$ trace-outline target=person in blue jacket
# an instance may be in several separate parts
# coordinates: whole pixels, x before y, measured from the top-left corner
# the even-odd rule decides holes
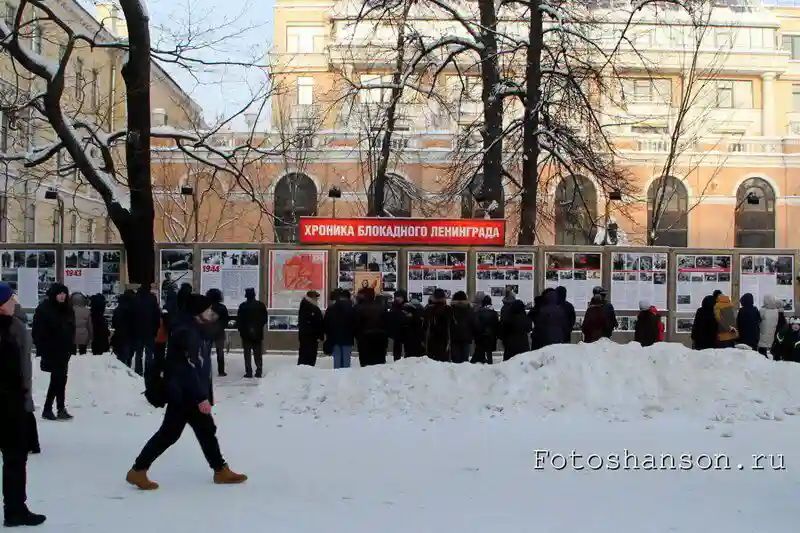
[[[153,463],[170,447],[177,442],[187,424],[191,427],[200,445],[207,462],[214,472],[214,482],[218,484],[232,484],[244,482],[248,477],[231,471],[222,456],[216,433],[216,427],[211,413],[213,404],[210,341],[204,333],[207,326],[218,318],[212,309],[212,299],[199,294],[192,294],[187,300],[182,313],[178,315],[172,325],[168,344],[164,375],[167,386],[167,403],[162,425],[145,445],[126,477],[127,482],[142,490],[155,490],[159,485],[148,478],[147,472]]]

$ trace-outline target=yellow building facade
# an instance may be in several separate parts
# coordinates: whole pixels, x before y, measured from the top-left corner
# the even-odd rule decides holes
[[[27,168],[16,162],[4,163],[0,193],[0,243],[57,243],[90,243],[118,242],[118,237],[106,214],[106,208],[96,191],[88,185],[60,154],[39,167]],[[87,43],[78,42],[71,54],[66,70],[63,102],[65,110],[70,116],[81,117],[109,132],[124,129],[126,124],[125,86],[121,73],[125,52],[112,48],[90,48]],[[97,12],[89,12],[76,0],[61,0],[49,6],[58,18],[77,32],[86,34],[105,44],[118,42],[126,36],[126,25],[114,3],[97,2]],[[154,125],[172,124],[177,127],[192,128],[200,119],[201,110],[162,68],[152,62],[151,73],[151,99]],[[18,154],[46,146],[55,140],[55,134],[47,123],[36,115],[15,118],[12,113],[0,113],[0,144],[4,153]],[[45,18],[28,4],[21,16],[26,29],[21,31],[23,44],[56,65],[65,54],[65,34],[51,22],[40,20]],[[17,94],[33,94],[41,81],[31,76],[20,75],[21,69],[13,66],[5,55],[0,60],[0,85],[5,99]],[[12,28],[20,4],[12,0],[0,3],[6,23]]]
[[[628,35],[633,49],[620,53],[614,71],[616,93],[600,95],[596,110],[615,146],[614,165],[627,175],[629,185],[620,201],[588,175],[542,180],[537,244],[597,244],[598,229],[612,222],[619,226],[620,243],[672,246],[797,248],[800,242],[800,115],[800,4],[782,0],[779,5],[718,2],[703,24],[688,28],[685,21],[660,15],[639,20]],[[174,150],[157,151],[160,204],[158,238],[169,241],[256,240],[292,242],[297,216],[363,216],[370,213],[371,177],[374,173],[374,119],[380,122],[392,69],[392,46],[397,32],[383,24],[352,23],[360,3],[278,0],[275,8],[273,49],[270,54],[275,84],[269,127],[263,132],[253,125],[257,143],[272,151],[245,169],[245,182],[190,163]],[[466,124],[481,120],[480,78],[446,70],[433,83],[437,97],[401,99],[388,170],[392,176],[384,201],[391,216],[483,217],[467,187],[457,185]],[[506,210],[509,243],[515,243],[518,212],[516,189],[509,183]],[[452,23],[420,17],[418,31],[444,35],[453,31]],[[234,146],[255,140],[248,133],[220,132],[218,146]],[[181,184],[208,193],[191,199],[174,197]],[[458,99],[446,103],[454,83],[460,84]],[[607,32],[613,42],[615,19],[609,14]],[[613,10],[613,1],[598,2],[598,10]],[[679,123],[687,132],[677,136],[674,132]],[[506,166],[513,171],[520,168],[509,160]],[[342,193],[329,195],[333,187]]]

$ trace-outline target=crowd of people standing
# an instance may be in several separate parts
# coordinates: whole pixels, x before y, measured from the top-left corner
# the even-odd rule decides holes
[[[746,293],[740,297],[738,309],[727,295],[718,290],[704,298],[695,314],[691,335],[693,347],[699,350],[715,348],[730,348],[738,345],[747,346],[765,356],[777,360],[800,362],[800,318],[785,316],[783,302],[770,295],[764,296],[761,309],[755,307],[755,299],[751,293]]]
[[[471,302],[464,291],[455,292],[449,302],[443,289],[435,289],[426,307],[416,300],[409,301],[405,290],[396,291],[391,302],[370,287],[361,288],[353,298],[350,291],[339,288],[332,291],[328,308],[323,312],[319,303],[320,293],[309,291],[299,307],[298,315],[299,365],[315,366],[321,341],[323,354],[333,356],[334,368],[350,367],[353,348],[357,349],[361,367],[386,363],[391,340],[393,359],[427,356],[433,360],[460,363],[466,362],[492,364],[494,352],[502,345],[503,361],[521,353],[555,344],[570,343],[577,319],[575,307],[568,301],[566,287],[547,288],[528,305],[509,289],[496,310],[490,296],[478,292]],[[580,328],[585,342],[594,342],[602,338],[610,338],[618,324],[614,308],[607,298],[607,290],[597,286]],[[664,329],[659,311],[646,302],[641,302],[635,338],[645,346],[664,340]]]

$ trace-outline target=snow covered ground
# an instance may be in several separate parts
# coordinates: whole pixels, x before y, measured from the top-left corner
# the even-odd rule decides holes
[[[330,531],[399,533],[480,532],[702,533],[797,532],[800,455],[800,365],[772,362],[740,350],[699,353],[666,344],[649,349],[610,344],[559,346],[490,367],[405,361],[375,368],[338,371],[294,367],[294,358],[266,358],[267,376],[259,382],[241,379],[244,364],[236,354],[229,359],[229,377],[218,379],[216,416],[223,450],[232,467],[251,476],[244,486],[215,486],[192,434],[188,434],[155,465],[150,475],[162,485],[155,493],[140,493],[125,484],[124,476],[141,446],[159,424],[161,412],[145,404],[139,379],[109,357],[79,357],[72,362],[68,394],[75,421],[40,423],[43,454],[29,461],[29,493],[32,510],[48,514],[48,523],[37,531],[96,533],[154,531],[248,533],[261,530],[288,533]],[[42,402],[47,375],[36,375],[37,401]]]

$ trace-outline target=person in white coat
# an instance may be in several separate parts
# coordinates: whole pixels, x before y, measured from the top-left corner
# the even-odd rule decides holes
[[[763,305],[760,310],[761,322],[760,337],[758,347],[759,353],[769,358],[771,350],[775,340],[776,332],[785,326],[786,322],[781,301],[770,295],[766,295],[763,299]]]

